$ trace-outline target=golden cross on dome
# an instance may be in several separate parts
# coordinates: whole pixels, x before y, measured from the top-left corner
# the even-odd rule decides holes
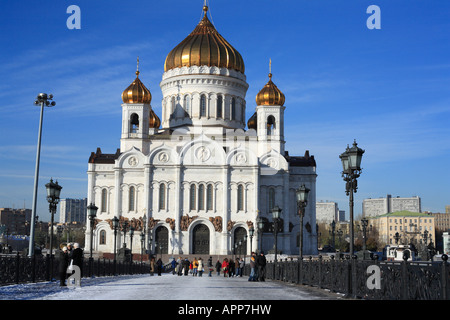
[[[272,78],[271,67],[272,62],[271,61],[271,57],[269,60],[269,78],[271,79]]]
[[[139,69],[139,55],[137,58],[137,68],[136,75],[138,76],[140,74]]]

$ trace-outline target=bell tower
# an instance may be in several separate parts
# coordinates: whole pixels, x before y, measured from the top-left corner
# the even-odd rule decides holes
[[[256,96],[256,103],[257,105],[255,114],[249,119],[249,129],[250,125],[257,130],[258,141],[264,141],[271,145],[269,146],[281,154],[284,154],[285,143],[284,136],[284,114],[285,106],[284,108],[285,96],[272,81],[272,74],[270,70],[269,75],[269,80]],[[270,63],[270,68],[271,70],[271,61]]]
[[[122,96],[123,103],[122,106],[122,128],[120,148],[122,152],[135,147],[145,154],[147,154],[149,150],[148,142],[149,134],[150,118],[154,113],[150,105],[152,97],[150,92],[141,81],[139,78],[139,57],[137,60],[137,68],[135,80],[123,91]]]

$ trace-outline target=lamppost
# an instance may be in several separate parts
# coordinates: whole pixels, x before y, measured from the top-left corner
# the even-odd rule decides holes
[[[308,200],[308,196],[310,191],[303,183],[303,185],[299,187],[296,191],[296,195],[298,214],[300,218],[300,222],[299,251],[299,259],[303,260],[303,221],[305,213],[305,209],[307,205]]]
[[[37,97],[34,103],[36,105],[40,105],[41,108],[40,113],[40,118],[38,136],[35,171],[33,199],[31,220],[30,231],[30,235],[28,255],[29,257],[33,256],[34,252],[34,237],[36,217],[36,211],[38,184],[39,171],[40,153],[41,145],[42,127],[44,106],[55,106],[55,102],[50,100],[54,99],[52,94],[40,93]]]
[[[331,227],[331,231],[330,231],[332,238],[332,244],[331,244],[334,251],[335,252],[336,252],[335,245],[335,230],[336,224],[334,220],[333,220],[331,224],[330,223]]]
[[[113,219],[112,219],[114,234],[114,274],[116,274],[116,256],[117,250],[116,246],[117,240],[117,233],[119,226],[119,220],[115,215]]]
[[[346,193],[349,197],[350,224],[349,229],[350,227],[350,256],[354,255],[354,234],[353,215],[354,203],[353,194],[357,192],[357,179],[361,173],[361,164],[362,156],[365,151],[357,146],[356,139],[350,149],[348,146],[344,153],[339,156],[341,160],[343,166],[343,170],[342,175],[343,179],[346,183]]]
[[[363,236],[363,260],[365,260],[366,249],[366,245],[367,237],[366,238],[367,232],[368,220],[365,218],[364,217],[361,221]],[[369,226],[369,231],[373,230],[372,229],[372,225]],[[359,228],[359,225],[358,226]]]
[[[51,267],[50,279],[52,279],[53,275],[53,233],[54,215],[56,212],[57,205],[59,202],[60,198],[60,194],[62,187],[57,183],[57,180],[55,184],[51,178],[50,182],[45,185],[46,186],[47,194],[47,200],[49,203],[49,209],[51,216],[51,224],[50,247],[50,263]]]
[[[272,210],[273,221],[274,235],[275,243],[274,241],[275,253],[275,259],[274,257],[275,263],[277,260],[277,241],[278,227],[279,229],[278,224],[280,220],[280,217],[282,209],[281,209],[277,206],[275,206]]]
[[[62,225],[57,225],[57,232],[58,242],[58,246],[60,245],[62,232],[63,232],[63,228]]]
[[[125,220],[122,225],[122,229],[124,234],[124,237],[123,242],[124,240],[123,246],[124,250],[126,247],[126,233],[128,226],[128,222],[129,221]],[[125,250],[124,252],[125,255]]]
[[[394,236],[395,242],[397,244],[398,244],[401,237],[399,233],[397,231]]]
[[[140,235],[141,243],[141,265],[143,261],[144,250],[145,238],[145,234],[143,230]]]
[[[256,220],[258,228],[258,232],[259,236],[258,235],[259,241],[259,251],[262,251],[262,238],[263,234],[264,222],[262,218],[258,216]]]
[[[250,245],[250,254],[251,256],[252,248],[252,238],[253,240],[255,230],[253,226],[252,225],[249,229]]]
[[[134,228],[135,227],[131,226],[129,231],[130,239],[130,264],[132,264],[133,260],[133,255],[132,251],[133,241],[134,232]]]
[[[93,275],[92,274],[93,256],[93,237],[96,214],[98,209],[93,203],[90,203],[90,204],[87,208],[88,217],[90,221],[90,248],[89,267],[89,276]]]

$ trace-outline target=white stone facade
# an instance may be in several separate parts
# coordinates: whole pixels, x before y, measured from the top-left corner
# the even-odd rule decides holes
[[[145,249],[174,255],[191,254],[230,255],[235,249],[235,244],[241,241],[240,253],[261,250],[267,252],[273,248],[274,238],[271,227],[272,218],[271,210],[275,205],[282,209],[282,227],[278,237],[277,248],[284,254],[298,254],[300,228],[295,199],[295,190],[303,184],[311,190],[304,218],[303,235],[303,254],[317,254],[316,209],[316,165],[314,157],[307,150],[303,156],[291,156],[285,151],[284,130],[284,106],[268,105],[256,107],[258,128],[245,130],[246,93],[248,86],[245,75],[239,71],[207,66],[190,66],[171,69],[164,73],[160,85],[163,94],[161,122],[162,129],[149,128],[151,105],[143,103],[122,103],[122,130],[120,147],[115,154],[103,154],[99,148],[90,156],[88,168],[88,203],[94,203],[99,207],[93,237],[93,250],[102,253],[113,253],[114,247],[113,216],[126,221],[135,228],[132,247],[134,253],[141,253],[141,233],[145,231]],[[119,231],[117,235],[117,248],[125,242],[130,249],[130,237]],[[256,222],[258,215],[266,221],[261,239]],[[253,239],[243,240],[252,225],[256,231]],[[131,116],[138,115],[139,125],[131,128]],[[85,249],[89,250],[90,227],[88,223]],[[275,121],[268,130],[268,116]],[[144,215],[148,223],[143,224]]]

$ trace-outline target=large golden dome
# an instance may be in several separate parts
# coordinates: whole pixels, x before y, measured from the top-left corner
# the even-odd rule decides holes
[[[130,104],[137,103],[150,104],[152,96],[150,92],[140,80],[139,77],[140,72],[137,69],[136,74],[136,79],[123,91],[122,95],[122,99],[124,103],[128,103]]]
[[[272,81],[272,75],[273,74],[269,73],[269,79],[268,83],[264,86],[256,96],[256,102],[258,106],[265,105],[272,105],[283,106],[285,101],[285,97],[283,93],[282,93]]]
[[[217,31],[207,17],[208,6],[203,6],[204,15],[201,21],[191,33],[167,55],[164,67],[165,71],[184,66],[214,66],[222,68],[233,69],[244,73],[245,68],[243,59],[239,52],[230,45]]]

